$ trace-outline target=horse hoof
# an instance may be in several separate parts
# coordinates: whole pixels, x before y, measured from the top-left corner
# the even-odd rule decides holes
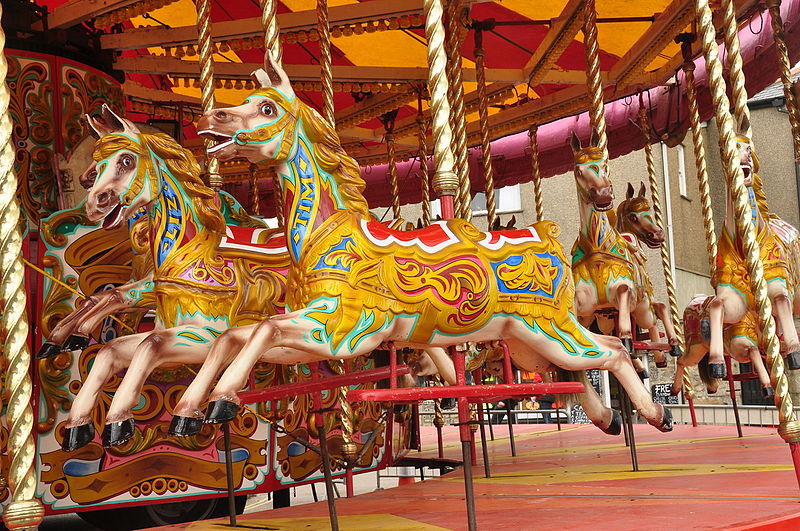
[[[123,421],[110,423],[106,425],[102,435],[102,443],[104,447],[110,447],[122,445],[133,437],[134,431],[134,418],[130,418]]]
[[[764,386],[766,387],[762,387],[762,393],[764,398],[774,398],[774,389],[770,386]]]
[[[619,411],[612,409],[612,418],[611,422],[607,428],[601,430],[606,434],[614,436],[620,435],[622,427],[622,417]]]
[[[442,409],[445,410],[449,410],[454,408],[457,404],[457,399],[452,397],[442,398],[440,404]]]
[[[398,404],[394,405],[394,414],[402,414],[408,411],[408,404]]]
[[[710,376],[713,378],[726,378],[727,374],[726,367],[724,363],[709,363],[708,366],[709,366]]]
[[[203,419],[193,417],[189,417],[174,415],[169,428],[169,434],[175,436],[192,436],[199,433],[203,424]]]
[[[62,442],[62,450],[69,452],[75,450],[84,446],[93,440],[95,434],[94,427],[92,423],[65,428],[63,441]]]
[[[633,340],[630,338],[621,338],[621,340],[623,347],[627,350],[629,354],[633,357],[635,356],[635,352],[633,346]]]
[[[670,350],[670,355],[673,357],[681,357],[683,354],[682,350],[680,346],[681,345],[671,345]]]
[[[666,407],[662,405],[663,411],[662,419],[661,423],[657,425],[653,424],[659,431],[664,432],[668,432],[672,431],[673,427],[673,417],[671,411]]]
[[[45,359],[54,356],[58,354],[62,351],[61,347],[52,343],[45,342],[38,351],[36,355],[36,359]]]
[[[237,414],[239,406],[233,402],[225,400],[217,400],[210,402],[209,401],[205,422],[217,424],[233,420]]]
[[[643,371],[638,371],[637,373],[640,379],[644,382],[644,380],[649,378],[649,374],[647,370],[641,370]]]
[[[657,368],[666,368],[668,365],[666,359],[662,361],[655,361],[657,362],[655,364]]]
[[[89,344],[89,336],[70,335],[65,342],[63,348],[64,351],[81,351],[85,349]]]
[[[800,369],[800,352],[796,352],[789,353],[786,357],[787,366],[791,370],[795,370]]]

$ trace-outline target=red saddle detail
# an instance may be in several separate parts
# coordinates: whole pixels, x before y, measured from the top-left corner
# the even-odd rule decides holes
[[[262,228],[235,226],[228,225],[226,228],[226,236],[222,241],[220,246],[245,250],[250,249],[256,252],[287,252],[285,236],[281,230]]]
[[[496,231],[489,231],[488,233],[490,236],[489,240],[482,243],[487,244],[494,244],[500,241],[500,237],[504,237],[508,240],[514,240],[534,237],[538,236],[534,230],[530,228],[525,228],[523,229],[512,229]]]
[[[433,224],[427,227],[410,231],[391,229],[383,223],[373,219],[366,223],[366,229],[373,238],[377,240],[384,240],[394,237],[397,241],[408,242],[418,241],[427,246],[435,246],[452,240],[452,234],[445,230],[441,224]]]

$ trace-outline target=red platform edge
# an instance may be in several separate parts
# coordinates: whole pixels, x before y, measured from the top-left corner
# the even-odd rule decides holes
[[[800,528],[800,512],[793,514],[782,516],[767,520],[758,522],[753,522],[733,527],[728,527],[726,531],[795,531]]]
[[[534,383],[479,385],[423,387],[392,389],[350,390],[347,395],[349,401],[407,402],[447,398],[474,398],[487,399],[491,397],[528,397],[534,395],[580,393],[585,391],[583,384],[578,382],[554,382],[552,383]]]

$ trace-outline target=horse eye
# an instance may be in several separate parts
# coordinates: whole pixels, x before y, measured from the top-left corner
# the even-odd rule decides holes
[[[272,105],[268,103],[264,103],[261,107],[261,112],[266,116],[271,116],[275,114],[275,110]]]
[[[132,156],[126,154],[121,157],[121,162],[123,166],[128,167],[132,166],[134,160]]]

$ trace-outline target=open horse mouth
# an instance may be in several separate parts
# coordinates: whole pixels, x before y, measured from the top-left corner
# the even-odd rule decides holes
[[[648,248],[655,249],[660,248],[663,243],[664,243],[664,239],[653,238],[648,236],[644,236],[646,237],[642,238],[645,244]]]
[[[109,229],[117,226],[122,220],[122,216],[123,206],[118,203],[103,219],[102,227],[105,229]]]
[[[597,201],[597,199],[594,203],[594,208],[598,211],[602,212],[607,211],[611,209],[613,205],[613,200],[608,200],[607,202]]]
[[[750,182],[752,174],[752,168],[750,164],[741,163],[741,168],[743,173],[745,184],[747,184]]]
[[[235,143],[234,138],[230,135],[208,129],[198,130],[198,135],[204,138],[218,142],[217,144],[208,148],[206,153],[210,156],[217,157],[223,154],[226,148],[232,147]]]

